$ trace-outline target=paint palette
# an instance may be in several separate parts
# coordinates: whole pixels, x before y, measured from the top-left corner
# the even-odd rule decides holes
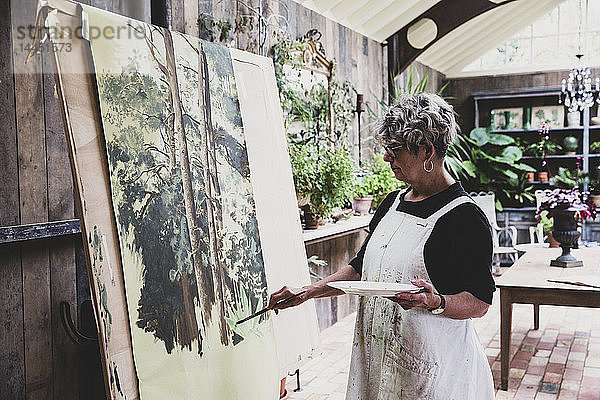
[[[341,290],[348,294],[364,296],[382,296],[389,297],[393,296],[397,293],[402,292],[416,293],[420,292],[422,288],[411,284],[407,284],[387,282],[357,281],[336,281],[328,283],[328,286]]]

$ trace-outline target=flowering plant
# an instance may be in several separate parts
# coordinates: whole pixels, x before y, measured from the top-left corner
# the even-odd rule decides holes
[[[583,201],[581,193],[577,188],[569,189],[556,189],[539,205],[537,212],[538,218],[540,218],[541,212],[547,210],[550,216],[554,210],[563,210],[576,211],[578,216],[579,217],[585,219],[589,218],[593,220],[596,216],[596,209],[594,203],[589,201],[585,202]]]

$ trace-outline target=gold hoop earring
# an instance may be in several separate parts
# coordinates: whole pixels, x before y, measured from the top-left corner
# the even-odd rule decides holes
[[[434,164],[432,160],[430,159],[429,161],[431,164],[430,170],[429,168],[428,170],[426,166],[427,160],[424,161],[423,167],[425,171],[425,172],[429,173],[433,171],[434,167]]]

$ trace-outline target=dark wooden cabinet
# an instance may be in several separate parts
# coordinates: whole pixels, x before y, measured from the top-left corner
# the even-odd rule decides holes
[[[544,157],[533,155],[524,155],[521,161],[535,167],[538,171],[547,170],[550,176],[556,175],[559,167],[565,167],[572,171],[579,167],[583,172],[589,173],[591,179],[599,179],[600,155],[590,151],[591,143],[600,142],[600,125],[590,125],[590,115],[598,115],[598,105],[596,104],[591,108],[580,113],[580,126],[569,127],[567,115],[568,110],[564,108],[563,126],[550,129],[549,138],[553,142],[563,147],[566,136],[574,136],[578,142],[575,154],[565,154],[564,149],[554,154],[549,154]],[[559,106],[560,88],[542,88],[540,89],[525,89],[500,92],[479,92],[473,94],[474,110],[474,127],[492,128],[492,132],[506,134],[516,139],[521,148],[525,148],[530,144],[540,141],[539,127],[534,123],[527,129],[496,129],[492,125],[492,110],[515,108],[521,108],[523,121],[518,125],[526,126],[526,108],[549,106]],[[548,187],[548,183],[539,182],[536,178],[532,184]],[[541,165],[545,159],[547,165]],[[535,119],[532,112],[531,119]]]

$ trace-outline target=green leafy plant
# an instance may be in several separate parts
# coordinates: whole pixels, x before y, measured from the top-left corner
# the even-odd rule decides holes
[[[525,174],[520,174],[517,185],[505,187],[501,188],[502,193],[506,196],[506,198],[517,203],[521,206],[532,204],[535,202],[534,186],[530,185]]]
[[[233,28],[233,24],[226,20],[215,19],[210,15],[201,12],[198,17],[197,22],[200,33],[203,36],[208,40],[214,42],[225,43],[229,42],[231,32]]]
[[[595,153],[600,153],[600,141],[595,141],[590,144],[590,152]]]
[[[504,201],[511,202],[516,200],[520,203],[530,200],[529,190],[525,190],[524,176],[526,172],[536,172],[535,168],[520,162],[522,155],[522,150],[516,145],[513,138],[505,134],[490,133],[488,129],[482,128],[475,128],[470,133],[468,140],[471,146],[471,159],[462,163],[470,177],[469,184],[475,190],[493,191],[504,196]],[[502,196],[498,196],[496,203],[496,209],[502,209]]]
[[[351,159],[346,151],[332,151],[318,146],[313,142],[292,144],[289,148],[296,190],[300,196],[309,196],[310,209],[315,215],[326,218],[335,207],[343,206],[352,193],[353,175],[353,168]]]
[[[398,181],[395,176],[388,163],[384,161],[382,154],[376,154],[368,165],[367,170],[365,175],[357,179],[354,190],[354,198],[362,198],[369,194],[374,196],[372,206],[373,209],[377,208],[380,203],[386,195],[393,191],[407,186],[406,183]]]
[[[584,173],[582,170],[578,169],[574,172],[564,167],[558,167],[558,173],[550,179],[550,183],[554,186],[565,189],[571,189],[576,187],[583,191],[583,185],[590,182],[588,174]]]
[[[349,81],[339,81],[336,77],[335,63],[327,82],[315,81],[310,88],[299,85],[291,80],[295,72],[301,77],[303,64],[302,55],[307,49],[307,44],[301,41],[280,37],[273,47],[273,55],[276,80],[280,95],[280,99],[284,115],[284,123],[291,140],[311,140],[315,139],[324,142],[326,146],[344,150],[348,149],[347,133],[352,129],[354,114],[353,97],[357,92]],[[301,128],[299,132],[290,130],[292,126]],[[333,138],[329,137],[328,132],[333,132]]]
[[[545,210],[540,213],[539,217],[543,227],[543,230],[546,235],[550,233],[553,229],[553,220],[552,216],[550,216],[548,211],[546,210]]]
[[[533,156],[538,157],[543,157],[547,155],[557,154],[563,150],[562,146],[550,140],[547,136],[544,136],[537,142],[532,143],[525,147],[524,154]]]

